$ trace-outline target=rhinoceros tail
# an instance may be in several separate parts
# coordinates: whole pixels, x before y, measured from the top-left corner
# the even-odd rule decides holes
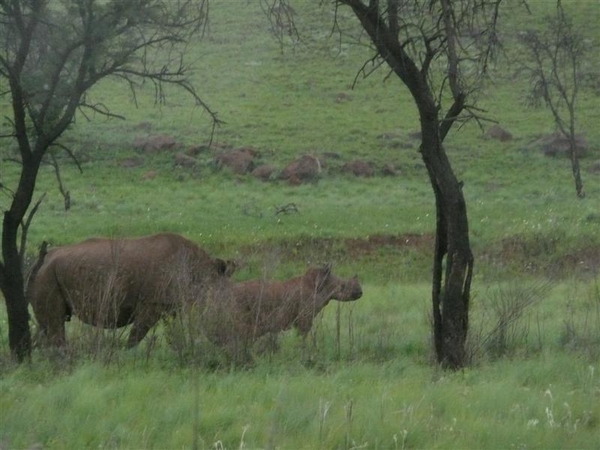
[[[47,253],[48,242],[43,241],[40,247],[37,261],[35,263],[30,270],[27,277],[25,295],[26,300],[29,304],[30,301],[31,289],[34,282],[37,274],[44,262],[44,260],[48,252]]]

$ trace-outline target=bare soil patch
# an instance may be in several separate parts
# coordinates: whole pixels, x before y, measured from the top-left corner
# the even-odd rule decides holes
[[[551,134],[542,136],[528,144],[529,148],[541,150],[545,156],[554,157],[569,157],[569,140],[560,133],[556,132]],[[582,157],[586,156],[588,148],[588,142],[580,135],[575,136],[575,150],[578,157]]]
[[[392,247],[398,249],[407,249],[421,251],[429,253],[433,252],[433,247],[436,237],[432,234],[409,234],[398,235],[373,235],[366,238],[350,238],[345,240],[345,245],[350,256],[358,256],[370,254],[383,247]]]
[[[283,169],[280,175],[280,179],[287,180],[290,184],[295,185],[309,181],[313,181],[317,179],[321,172],[321,164],[318,158],[312,155],[304,155],[290,163]]]
[[[342,172],[346,173],[351,174],[357,177],[371,177],[375,174],[371,163],[365,161],[359,160],[354,160],[344,164],[342,168]]]
[[[492,125],[486,132],[484,136],[485,138],[490,139],[498,140],[502,142],[506,142],[510,141],[514,138],[511,133],[498,125]]]
[[[594,275],[600,271],[600,245],[596,245],[576,250],[556,258],[551,266],[551,275],[554,273],[571,273],[573,272]]]
[[[241,175],[251,172],[254,167],[255,158],[259,157],[259,152],[249,147],[245,147],[233,150],[225,150],[218,153],[215,158],[215,161],[218,167],[226,167],[236,174]]]
[[[176,140],[172,137],[168,135],[155,135],[153,136],[139,136],[135,138],[132,144],[133,148],[147,154],[152,154],[164,151],[174,149],[177,145]]]
[[[597,274],[600,269],[600,244],[595,244],[569,250],[561,249],[559,245],[560,237],[537,236],[533,237],[511,236],[501,240],[497,245],[479,250],[475,258],[484,264],[510,271],[516,271],[533,275],[541,275],[553,278],[574,274],[584,275]]]

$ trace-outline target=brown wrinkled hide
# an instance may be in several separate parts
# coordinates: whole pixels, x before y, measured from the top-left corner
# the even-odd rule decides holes
[[[331,273],[331,265],[320,268],[310,268],[304,275],[281,282],[258,280],[230,284],[220,293],[219,298],[213,304],[219,310],[221,318],[226,315],[226,321],[221,321],[221,325],[207,331],[210,339],[219,344],[226,344],[233,340],[252,341],[268,333],[275,333],[295,327],[304,338],[310,330],[314,319],[330,300],[347,301],[356,300],[362,296],[362,289],[357,277],[342,280]]]
[[[233,264],[212,258],[194,243],[176,234],[163,233],[135,239],[110,239],[94,238],[72,245],[53,249],[48,252],[35,276],[30,280],[27,290],[27,298],[32,305],[37,322],[52,345],[63,345],[65,340],[64,322],[75,316],[87,324],[108,328],[117,328],[133,323],[127,346],[136,346],[163,315],[175,311],[183,302],[196,300],[205,295],[207,290],[231,274],[235,268]]]

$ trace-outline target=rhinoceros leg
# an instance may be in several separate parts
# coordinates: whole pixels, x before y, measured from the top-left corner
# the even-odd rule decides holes
[[[248,339],[240,338],[234,338],[229,341],[225,346],[225,350],[229,356],[232,360],[233,364],[240,367],[246,367],[251,365],[253,361],[251,353],[252,342]]]
[[[65,322],[67,315],[67,307],[66,303],[60,295],[53,293],[47,297],[33,304],[34,313],[41,331],[51,345],[61,346],[65,344]]]
[[[130,348],[134,347],[139,344],[149,331],[161,318],[163,313],[162,308],[153,305],[145,308],[143,310],[138,312],[133,320],[133,324],[128,338],[127,347]]]
[[[311,330],[313,322],[313,317],[309,315],[305,315],[307,316],[300,317],[295,324],[295,326],[303,341],[304,342]]]

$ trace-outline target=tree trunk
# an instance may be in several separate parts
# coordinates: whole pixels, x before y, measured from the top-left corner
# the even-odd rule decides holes
[[[569,147],[569,152],[575,184],[577,197],[581,199],[585,198],[585,193],[581,176],[580,171],[579,160],[577,154],[576,144],[574,136],[570,136],[569,139],[570,149]]]
[[[3,263],[0,267],[2,271],[0,278],[0,289],[4,296],[7,310],[9,331],[9,346],[13,355],[20,362],[29,357],[31,352],[31,337],[29,325],[29,316],[28,307],[25,296],[23,269],[18,247],[18,230],[32,199],[37,175],[41,160],[41,153],[42,152],[22,152],[22,161],[23,167],[19,184],[10,209],[4,213],[2,228],[2,251]]]
[[[461,368],[467,363],[466,346],[470,291],[473,266],[473,258],[469,243],[467,211],[461,185],[453,172],[440,140],[438,122],[430,115],[428,120],[426,114],[422,114],[422,138],[421,153],[429,174],[436,201],[436,238],[434,258],[432,287],[433,329],[434,346],[438,363],[444,367],[455,370]],[[444,257],[446,261],[445,275],[443,271]]]
[[[2,237],[2,246],[4,266],[1,289],[4,296],[7,310],[9,333],[9,346],[12,353],[20,363],[30,356],[31,349],[31,337],[29,325],[29,316],[28,307],[24,293],[24,280],[21,263],[17,246],[17,234],[19,221],[15,221],[8,210],[4,215]]]

